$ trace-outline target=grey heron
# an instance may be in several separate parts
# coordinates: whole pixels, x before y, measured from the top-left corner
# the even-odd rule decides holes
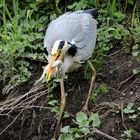
[[[97,11],[94,9],[90,9],[86,10],[80,10],[73,12],[68,12],[60,16],[56,19],[51,22],[47,28],[44,40],[44,48],[45,56],[48,61],[48,65],[45,67],[42,75],[39,80],[40,82],[45,76],[48,82],[52,76],[56,74],[60,71],[62,72],[62,77],[60,78],[61,96],[61,108],[55,131],[55,137],[57,134],[58,128],[60,124],[61,117],[65,107],[65,94],[63,78],[65,74],[65,73],[73,71],[73,70],[78,68],[84,63],[89,60],[90,56],[91,57],[95,47],[97,34],[97,24],[98,24],[96,20],[97,15]],[[91,94],[96,75],[96,72],[94,68],[91,63],[90,61],[89,63],[91,68],[93,72],[89,91],[83,110],[86,111],[88,110],[88,106],[89,98]]]

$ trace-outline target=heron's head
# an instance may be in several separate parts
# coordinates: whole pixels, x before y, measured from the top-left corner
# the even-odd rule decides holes
[[[69,46],[68,42],[61,40],[57,40],[54,44],[51,51],[51,58],[49,62],[49,65],[46,76],[47,80],[48,81],[49,81],[52,75],[57,72],[57,68],[59,64],[60,65],[63,63],[64,57],[69,47]]]

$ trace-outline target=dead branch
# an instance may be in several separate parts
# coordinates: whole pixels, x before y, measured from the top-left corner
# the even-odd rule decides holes
[[[117,90],[119,90],[121,86],[135,76],[133,75],[130,76],[119,84],[117,87]]]
[[[6,115],[9,116],[11,112],[15,110],[16,109],[20,109],[18,110],[25,109],[36,108],[38,108],[36,107],[41,108],[40,106],[33,106],[33,104],[36,100],[42,96],[46,95],[47,93],[48,95],[48,90],[46,90],[38,92],[39,90],[43,89],[43,84],[35,84],[28,92],[23,95],[17,96],[19,97],[13,97],[9,98],[8,97],[6,101],[0,103],[0,115],[2,116]],[[49,109],[51,108],[43,107],[45,109]],[[31,94],[34,93],[36,94]]]
[[[97,133],[104,137],[105,137],[111,140],[119,140],[101,131],[96,128],[94,128],[94,133]]]
[[[23,109],[13,120],[13,121],[0,132],[0,136],[1,135],[14,123],[23,111]]]
[[[123,107],[123,103],[121,103],[121,115],[122,123],[125,129],[128,130],[125,124],[124,116]]]

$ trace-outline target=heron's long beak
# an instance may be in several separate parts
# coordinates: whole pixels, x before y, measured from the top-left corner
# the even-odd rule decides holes
[[[50,64],[47,71],[46,75],[47,83],[51,78],[51,77],[56,71],[55,67],[62,62],[63,57],[62,56],[64,55],[60,54],[60,56],[58,52],[57,54],[51,56]]]

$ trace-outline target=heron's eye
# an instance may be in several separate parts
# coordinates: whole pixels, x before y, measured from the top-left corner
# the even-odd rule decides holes
[[[48,52],[46,48],[44,48],[44,52],[46,55],[47,56],[48,56]]]
[[[75,55],[77,52],[77,48],[72,46],[68,49],[68,54],[72,56],[76,56]]]

